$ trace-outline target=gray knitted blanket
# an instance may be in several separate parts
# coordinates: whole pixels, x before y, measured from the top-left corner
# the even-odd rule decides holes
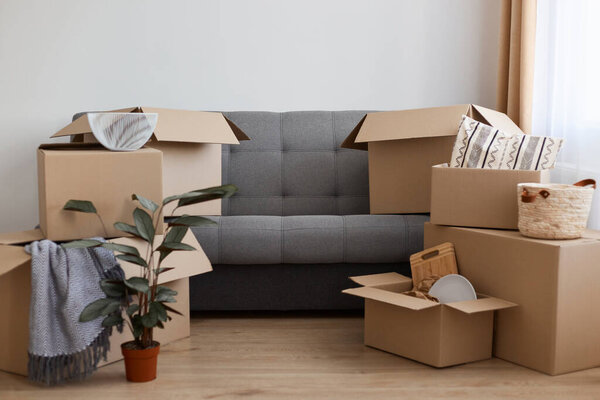
[[[124,273],[111,251],[100,247],[85,249],[63,249],[60,245],[48,240],[32,242],[26,249],[32,256],[31,267],[31,290],[28,375],[30,380],[51,385],[74,379],[82,379],[90,375],[96,368],[101,358],[106,359],[107,352],[110,348],[109,337],[112,332],[111,328],[102,327],[100,318],[91,322],[81,323],[78,318],[86,305],[105,296],[99,286],[99,281],[104,278],[115,279],[123,279]]]

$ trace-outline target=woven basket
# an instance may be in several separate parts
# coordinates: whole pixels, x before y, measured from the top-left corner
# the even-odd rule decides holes
[[[518,185],[518,226],[519,230],[524,236],[547,239],[572,239],[581,237],[586,227],[596,183],[591,179],[586,179],[572,185],[558,184],[524,183]]]

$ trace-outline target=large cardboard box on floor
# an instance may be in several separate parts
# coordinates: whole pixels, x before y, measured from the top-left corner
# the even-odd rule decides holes
[[[425,213],[430,211],[431,167],[438,164],[449,162],[460,122],[463,115],[511,133],[524,133],[505,114],[473,104],[443,107],[368,113],[358,124],[342,144],[341,147],[368,150],[369,174],[370,210],[372,214],[403,213]]]
[[[568,240],[542,240],[523,237],[516,231],[447,227],[426,223],[425,228],[425,248],[445,242],[454,243],[460,273],[470,280],[478,290],[519,304],[517,308],[499,311],[496,320],[494,354],[498,357],[552,375],[600,366],[600,291],[597,284],[600,280],[600,232],[588,231],[582,239]]]
[[[431,223],[441,225],[509,229],[518,229],[518,219],[517,184],[526,182],[545,183],[550,181],[550,171],[506,170],[467,168],[450,168],[446,163],[431,167]]]
[[[494,316],[494,310],[514,307],[515,304],[496,298],[479,295],[477,300],[443,304],[406,295],[401,293],[411,290],[413,286],[412,279],[396,273],[386,273],[353,277],[349,278],[362,286],[357,288],[345,289],[343,293],[365,298],[364,344],[369,346],[421,362],[436,367],[443,367],[487,359],[492,356],[492,343]]]
[[[226,118],[222,113],[168,109],[142,106],[113,110],[108,112],[137,112],[158,113],[158,121],[154,132],[147,146],[163,151],[163,191],[165,197],[208,187],[222,185],[221,168],[221,144],[239,144],[239,140],[249,140],[248,136],[232,122]],[[83,142],[95,142],[86,114],[84,114],[56,133],[51,137],[71,136],[74,141]],[[221,201],[218,199],[176,210],[173,215],[221,215]],[[165,215],[171,215],[175,204],[166,207]]]
[[[103,237],[120,237],[124,234],[113,227],[114,222],[123,222],[133,224],[132,212],[138,205],[131,197],[134,193],[139,194],[160,204],[163,198],[162,177],[162,153],[155,149],[145,148],[132,152],[116,152],[107,150],[96,144],[58,143],[39,146],[37,152],[39,212],[40,227],[45,237],[55,241],[80,239],[98,236]],[[71,199],[92,201],[99,215],[63,210],[64,205]],[[163,224],[158,224],[157,234],[163,233]]]
[[[40,229],[32,231],[0,234],[0,303],[4,305],[4,323],[0,324],[0,370],[27,376],[28,348],[29,310],[31,291],[31,256],[25,252],[23,245],[30,242],[44,238]],[[211,271],[212,266],[192,233],[189,231],[182,241],[194,247],[196,251],[173,252],[168,256],[169,266],[176,268],[160,276],[159,283],[177,291],[176,302],[170,305],[184,315],[172,315],[173,319],[165,324],[165,329],[154,329],[155,339],[163,345],[190,336],[189,277]],[[111,348],[103,365],[122,359],[120,344],[133,339],[131,334],[125,326],[122,334],[114,330],[110,340]],[[143,240],[132,238],[116,238],[113,242],[135,246],[141,251],[147,249]],[[139,275],[139,266],[120,261],[127,277]],[[163,237],[159,235],[156,242],[160,243]]]

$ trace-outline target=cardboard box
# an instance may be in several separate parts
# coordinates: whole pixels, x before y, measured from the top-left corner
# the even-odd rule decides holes
[[[517,303],[519,307],[498,312],[496,323],[494,354],[500,358],[552,375],[600,366],[600,314],[598,310],[600,295],[597,282],[600,282],[600,232],[588,230],[582,239],[568,240],[543,240],[527,238],[514,231],[449,227],[439,226],[427,223],[425,227],[425,247],[447,242],[454,243],[460,272],[473,283],[478,290]]]
[[[403,213],[425,213],[430,211],[431,167],[438,164],[449,162],[462,115],[466,115],[474,119],[508,132],[523,133],[505,114],[473,104],[432,108],[369,113],[362,119],[341,145],[346,148],[368,150],[369,172],[370,210],[372,214]]]
[[[104,237],[118,237],[124,234],[113,227],[114,222],[124,222],[133,224],[132,212],[139,205],[130,198],[135,192],[160,204],[163,198],[162,185],[162,153],[155,149],[143,148],[134,152],[119,152],[109,151],[95,144],[62,143],[56,144],[41,145],[37,152],[39,211],[40,227],[45,237],[54,241],[81,239],[97,236]],[[69,199],[92,201],[104,223],[104,227],[97,215],[63,210],[64,206]],[[163,224],[159,224],[157,234],[163,233]]]
[[[518,229],[518,221],[517,184],[527,182],[545,183],[550,181],[550,171],[506,170],[468,168],[452,168],[445,164],[432,166],[431,173],[431,223],[441,225],[509,229]]]
[[[40,230],[7,234],[0,234],[0,303],[5,305],[4,320],[10,323],[0,323],[0,370],[27,376],[29,317],[29,310],[31,291],[30,255],[20,245],[44,238]],[[169,255],[168,261],[175,269],[161,275],[160,283],[179,292],[172,307],[183,313],[184,316],[173,315],[173,319],[166,324],[164,329],[154,329],[155,339],[163,345],[190,336],[189,277],[211,271],[211,265],[192,233],[188,232],[183,242],[193,246],[198,250],[186,252],[175,252]],[[110,340],[111,348],[106,361],[99,365],[104,365],[122,359],[120,344],[133,339],[126,326],[120,335],[115,328]],[[145,249],[145,243],[139,239],[127,238],[120,238],[112,241],[136,246],[140,251]],[[139,274],[139,267],[130,263],[120,262],[128,277]],[[156,239],[160,242],[161,236]]]
[[[147,146],[163,151],[163,191],[165,197],[208,187],[222,185],[221,168],[221,144],[239,144],[239,140],[249,140],[248,136],[232,122],[224,117],[222,113],[180,110],[149,107],[144,106],[114,110],[110,112],[136,112],[159,113],[159,118],[154,132]],[[52,137],[72,136],[72,140],[78,142],[95,142],[86,114],[79,118],[56,133]],[[165,209],[165,215],[221,215],[221,200],[216,200],[198,204],[179,209],[173,214],[174,203]]]
[[[412,279],[395,273],[384,273],[349,278],[362,286],[357,288],[347,289],[342,292],[365,299],[364,341],[366,345],[424,363],[436,367],[443,367],[491,358],[494,315],[494,310],[514,307],[515,304],[499,299],[480,295],[477,300],[443,304],[401,294],[412,289]]]

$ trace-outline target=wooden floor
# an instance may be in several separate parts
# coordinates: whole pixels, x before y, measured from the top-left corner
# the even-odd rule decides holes
[[[159,378],[147,384],[130,384],[125,381],[122,362],[101,368],[89,380],[60,387],[48,388],[32,385],[25,378],[0,372],[0,400],[23,399],[128,399],[303,399],[436,399],[600,399],[600,368],[560,376],[552,377],[496,359],[438,370],[392,355],[362,346],[362,317],[350,315],[260,315],[239,315],[214,315],[193,318],[191,338],[163,346],[159,360]]]

